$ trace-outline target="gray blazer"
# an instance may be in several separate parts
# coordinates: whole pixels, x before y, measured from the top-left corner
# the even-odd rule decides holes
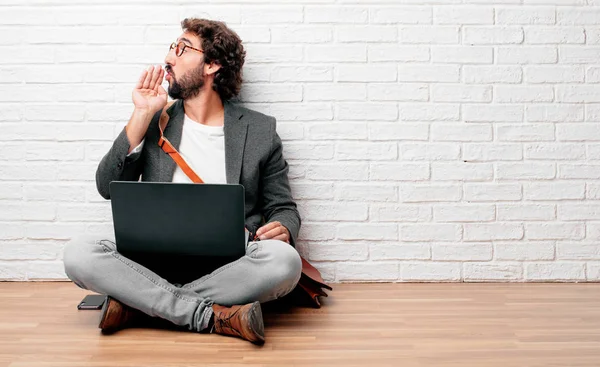
[[[278,221],[290,231],[290,244],[294,246],[300,229],[301,219],[292,195],[287,175],[289,168],[282,152],[282,142],[276,131],[276,120],[272,117],[225,101],[224,106],[224,137],[227,184],[242,184],[245,189],[245,223],[247,228],[254,233],[264,222]],[[141,175],[142,181],[159,182],[171,182],[176,166],[172,158],[157,145],[160,135],[158,125],[160,111],[153,117],[145,137],[145,143],[141,152],[127,156],[130,145],[124,128],[116,139],[108,152],[101,161],[96,172],[96,182],[99,193],[106,199],[110,199],[109,186],[110,181],[138,181]],[[179,100],[166,110],[170,117],[168,124],[164,132],[165,137],[178,149],[180,144],[184,118],[183,102]],[[197,172],[201,178],[202,172]]]

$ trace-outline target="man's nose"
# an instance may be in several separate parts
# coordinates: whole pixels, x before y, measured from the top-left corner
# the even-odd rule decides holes
[[[176,56],[175,55],[175,50],[173,49],[174,50],[169,50],[165,58],[165,64],[167,64],[173,66],[175,63]]]

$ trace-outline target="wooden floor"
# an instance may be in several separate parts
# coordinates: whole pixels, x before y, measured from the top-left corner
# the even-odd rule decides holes
[[[78,311],[75,306],[87,292],[70,283],[0,283],[0,366],[20,367],[51,366],[189,366],[193,365],[296,366],[479,366],[600,366],[600,284],[338,284],[322,309],[267,307],[265,312],[266,342],[261,348],[239,339],[166,329],[127,329],[110,336],[102,336],[97,328],[99,311]]]

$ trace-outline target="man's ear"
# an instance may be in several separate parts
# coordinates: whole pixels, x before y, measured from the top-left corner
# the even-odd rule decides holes
[[[208,75],[215,74],[221,67],[221,65],[215,62],[213,62],[209,64],[205,64],[205,74]]]

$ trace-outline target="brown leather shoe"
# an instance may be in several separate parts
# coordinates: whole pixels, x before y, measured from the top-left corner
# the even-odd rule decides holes
[[[264,336],[264,326],[260,302],[255,302],[244,305],[235,305],[231,307],[227,307],[215,304],[212,306],[214,314],[214,332],[224,335],[236,336],[249,341],[255,344],[263,344],[265,339]]]
[[[107,334],[113,333],[124,328],[131,326],[137,321],[141,319],[145,314],[140,311],[130,307],[113,298],[108,296],[102,308],[102,313],[99,325],[99,328],[102,329],[102,333]]]

